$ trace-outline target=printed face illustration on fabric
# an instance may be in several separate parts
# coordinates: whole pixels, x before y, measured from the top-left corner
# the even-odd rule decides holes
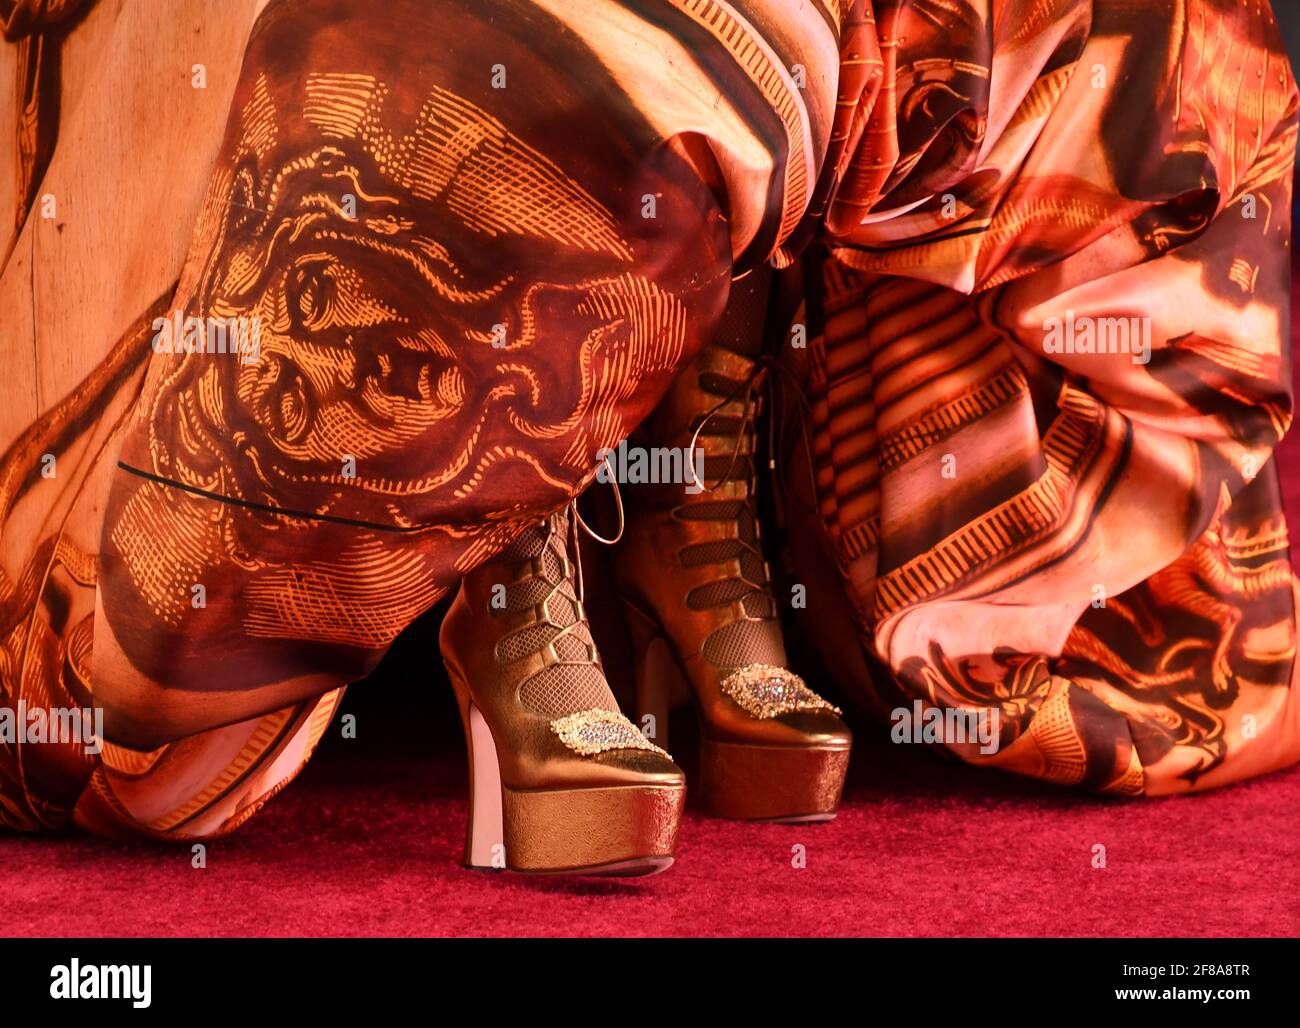
[[[403,526],[437,522],[439,508],[483,492],[475,514],[509,508],[492,494],[544,484],[557,496],[587,467],[591,433],[617,414],[615,408],[637,385],[631,368],[662,366],[682,353],[681,319],[674,300],[631,273],[632,251],[608,211],[484,111],[436,87],[411,119],[392,116],[388,88],[368,74],[318,74],[305,82],[304,121],[319,138],[288,157],[276,143],[275,103],[263,78],[243,112],[243,138],[237,162],[218,188],[226,194],[192,308],[211,318],[238,318],[258,326],[256,360],[206,354],[183,361],[153,399],[154,424],[185,427],[150,454],[168,477],[237,498]],[[577,342],[578,362],[559,361],[538,341],[561,333]]]
[[[697,334],[687,313],[692,294],[717,284],[695,271],[641,270],[637,255],[666,253],[643,240],[671,232],[674,244],[708,252],[724,245],[716,220],[701,216],[699,195],[679,193],[670,165],[636,164],[634,191],[627,168],[610,171],[618,203],[603,202],[505,125],[518,91],[488,110],[457,93],[406,75],[400,92],[376,72],[323,70],[278,81],[270,62],[236,93],[232,122],[178,292],[181,316],[237,326],[256,341],[255,353],[157,353],[124,446],[105,525],[105,609],[133,665],[155,676],[169,673],[179,647],[197,654],[220,641],[256,679],[273,680],[276,661],[249,644],[250,637],[382,648],[445,589],[450,552],[460,569],[487,553],[470,541],[522,511],[557,505],[593,470],[597,449],[616,444],[653,405]],[[678,213],[642,224],[640,196],[649,190]],[[195,612],[191,583],[204,583],[208,610]],[[168,649],[153,634],[164,624],[174,636]],[[317,39],[324,68],[337,66]]]

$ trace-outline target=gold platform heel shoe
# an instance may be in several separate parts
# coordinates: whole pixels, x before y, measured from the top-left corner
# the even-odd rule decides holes
[[[647,876],[672,865],[685,789],[683,774],[663,750],[649,742],[621,713],[609,688],[588,625],[569,555],[569,517],[559,513],[525,532],[499,556],[466,575],[440,629],[440,648],[459,703],[469,755],[471,784],[464,865],[541,874]]]
[[[754,431],[758,374],[755,361],[734,350],[757,349],[746,335],[761,325],[761,286],[735,290],[717,339],[736,343],[735,349],[709,343],[678,380],[635,439],[638,444],[703,450],[704,484],[641,484],[628,487],[625,535],[615,555],[615,573],[637,659],[637,720],[655,725],[655,741],[667,746],[667,713],[684,680],[701,718],[701,800],[708,814],[746,820],[817,821],[835,817],[849,760],[851,736],[837,709],[817,695],[788,666],[768,568],[761,551],[755,502]]]

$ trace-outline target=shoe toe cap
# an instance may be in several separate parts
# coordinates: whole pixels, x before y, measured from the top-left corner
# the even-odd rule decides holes
[[[852,740],[851,732],[839,716],[829,711],[795,711],[779,716],[776,720],[801,736],[805,745],[829,748],[850,748]]]
[[[620,778],[626,778],[629,784],[681,787],[685,785],[685,775],[671,758],[665,755],[646,750],[626,749],[605,752],[592,759],[604,769]]]

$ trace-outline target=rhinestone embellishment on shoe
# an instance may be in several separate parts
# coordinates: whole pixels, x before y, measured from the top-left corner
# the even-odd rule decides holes
[[[565,746],[583,756],[592,756],[609,750],[626,749],[641,749],[669,756],[664,750],[650,742],[628,719],[618,712],[594,708],[572,714],[550,721],[550,727]]]
[[[765,720],[787,713],[799,711],[828,711],[839,715],[841,711],[809,689],[800,677],[787,669],[763,664],[751,664],[734,672],[721,682],[721,690],[753,717]]]

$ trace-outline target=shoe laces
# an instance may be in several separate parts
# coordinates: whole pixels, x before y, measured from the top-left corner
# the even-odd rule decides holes
[[[617,544],[622,538],[626,527],[626,521],[622,498],[612,464],[607,456],[603,458],[608,474],[608,479],[613,491],[618,517],[618,530],[613,538],[601,537],[583,518],[578,507],[578,497],[573,497],[568,503],[569,521],[574,558],[576,594],[580,603],[585,598],[585,584],[583,580],[580,531],[599,544],[610,546]]]
[[[688,453],[693,453],[710,422],[727,408],[743,396],[743,403],[726,472],[710,486],[696,477],[693,461],[686,461],[688,484],[698,486],[703,493],[711,493],[731,479],[741,454],[746,434],[751,432],[765,400],[770,413],[767,423],[767,462],[775,490],[783,496],[781,476],[775,473],[781,459],[781,449],[789,417],[795,418],[805,452],[806,462],[814,497],[816,493],[815,467],[808,427],[811,416],[811,405],[796,375],[772,354],[764,354],[756,357],[753,367],[743,380],[732,380],[718,375],[734,387],[699,420],[692,434]],[[748,503],[752,500],[756,476],[751,469]],[[715,393],[701,383],[701,388]]]

